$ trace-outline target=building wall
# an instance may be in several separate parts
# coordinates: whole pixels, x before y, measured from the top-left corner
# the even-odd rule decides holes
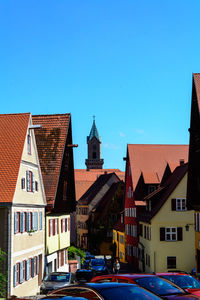
[[[176,257],[177,264],[176,266],[176,270],[182,270],[187,272],[191,272],[195,265],[195,243],[194,220],[194,211],[172,211],[171,206],[171,199],[176,198],[186,198],[186,188],[187,176],[186,174],[182,180],[156,215],[151,221],[151,225],[140,222],[142,224],[151,227],[150,240],[140,237],[140,242],[144,247],[144,256],[146,261],[146,254],[150,255],[150,266],[147,265],[145,260],[145,272],[166,272],[171,270],[167,268],[167,257],[169,256]],[[182,241],[160,241],[160,227],[182,227]],[[185,224],[193,224],[189,226],[189,231],[186,231]],[[141,261],[140,263],[140,269],[141,267]]]
[[[10,260],[8,272],[9,276],[8,280],[10,285],[8,292],[9,295],[24,296],[35,295],[39,290],[39,286],[43,277],[45,246],[45,207],[46,203],[40,169],[38,159],[33,129],[27,132],[31,135],[31,154],[28,154],[27,148],[28,150],[27,137],[25,141],[16,187],[13,199],[13,204],[11,211],[9,222],[10,228],[11,241],[9,245],[9,260]],[[16,224],[20,224],[17,231],[16,230]],[[31,180],[28,180],[31,171]],[[23,230],[21,230],[21,226],[23,223]],[[19,266],[20,272],[17,271]],[[30,229],[32,225],[34,229]],[[19,219],[16,216],[18,213]]]
[[[125,227],[126,245],[127,261],[131,264],[137,269],[138,267],[138,257],[137,253],[138,245],[137,224],[137,208],[135,207],[135,203],[133,197],[133,192],[132,177],[130,165],[129,161],[128,159],[126,166],[126,174],[125,191],[125,219],[124,217],[125,223]],[[132,235],[130,234],[132,233],[128,232],[128,228],[133,227],[133,225],[136,229]],[[128,212],[132,209],[134,209],[136,213],[135,216],[126,212]]]
[[[126,245],[125,237],[125,233],[119,231],[113,230],[113,243],[116,243],[117,248],[116,249],[116,256],[119,258],[120,262],[126,262],[126,249],[125,245]]]

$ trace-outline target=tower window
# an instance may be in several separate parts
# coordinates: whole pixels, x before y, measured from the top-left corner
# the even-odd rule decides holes
[[[93,152],[92,157],[94,159],[98,158],[97,157],[96,152]]]

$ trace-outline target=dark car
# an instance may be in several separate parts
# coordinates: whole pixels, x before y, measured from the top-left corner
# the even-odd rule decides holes
[[[90,269],[78,269],[75,274],[76,275],[76,279],[77,283],[79,283],[90,282],[91,280],[95,275],[94,271]]]
[[[156,294],[165,299],[200,299],[198,296],[194,295],[188,293],[171,282],[163,278],[164,279],[162,279],[155,275],[145,274],[110,274],[112,275],[107,275],[94,277],[91,281],[92,282],[96,282],[100,283],[105,282],[114,282],[125,283],[123,282],[136,284]]]
[[[137,300],[156,300],[163,299],[158,296],[143,288],[136,285],[130,284],[108,283],[100,283],[102,284],[94,283],[87,283],[84,285],[76,285],[69,287],[63,288],[53,292],[43,299],[56,299],[67,296],[82,297],[91,300],[99,300],[97,299],[106,300],[128,300],[132,299]]]
[[[52,272],[45,276],[40,286],[40,294],[46,294],[53,290],[70,285],[76,283],[75,276],[76,275],[70,272]]]
[[[165,273],[156,273],[156,275],[162,278],[164,278],[174,283],[183,289],[192,294],[198,295],[200,298],[200,281],[195,278],[189,274],[182,272],[169,272]]]
[[[96,275],[104,274],[108,274],[108,269],[107,267],[104,259],[91,259],[89,266],[90,266],[90,269],[94,271]]]

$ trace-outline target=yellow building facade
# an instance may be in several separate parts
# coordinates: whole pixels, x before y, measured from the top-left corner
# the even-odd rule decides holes
[[[126,233],[115,230],[113,230],[113,244],[117,245],[116,246],[116,255],[119,259],[120,262],[126,262],[126,255],[125,248],[126,250],[125,241],[125,234]]]
[[[195,241],[194,218],[194,210],[187,210],[186,200],[187,172],[185,175],[167,199],[160,209],[148,223],[144,222],[140,222],[139,252],[140,254],[140,270],[147,272],[166,272],[174,270],[180,270],[190,272],[195,266]],[[172,210],[172,199],[176,199],[176,203],[180,204],[176,210]]]

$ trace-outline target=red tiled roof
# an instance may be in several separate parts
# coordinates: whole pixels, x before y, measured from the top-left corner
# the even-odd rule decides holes
[[[75,176],[75,180],[76,198],[77,202],[82,196],[96,180],[99,176],[104,174],[107,173],[115,173],[120,179],[124,181],[125,173],[126,172],[123,172],[118,169],[90,169],[89,171],[85,169],[76,169],[74,170]]]
[[[55,198],[57,189],[62,161],[63,153],[68,132],[69,125],[71,117],[71,114],[53,114],[51,115],[36,115],[32,116],[33,124],[41,124],[42,128],[35,130],[36,141],[37,145],[39,158],[43,179],[46,197],[47,201],[47,205],[54,205]]]
[[[25,142],[30,118],[30,113],[25,113],[21,114],[6,114],[0,115],[0,172],[1,176],[0,185],[0,202],[8,203],[12,202],[16,186],[20,165]]]
[[[158,174],[155,172],[149,172],[143,171],[145,172],[142,172],[144,180],[145,183],[148,184],[152,184],[152,183],[156,184],[157,182],[157,185],[160,181],[158,177]]]
[[[172,167],[180,165],[180,160],[184,159],[184,163],[188,161],[188,153],[189,145],[169,145],[137,144],[128,144],[128,153],[130,162],[133,185],[134,190],[136,186],[141,173],[142,172],[153,172],[158,174],[158,177],[161,181],[167,163]]]
[[[197,99],[199,109],[200,111],[200,73],[194,73],[193,75],[195,87],[196,91]]]

